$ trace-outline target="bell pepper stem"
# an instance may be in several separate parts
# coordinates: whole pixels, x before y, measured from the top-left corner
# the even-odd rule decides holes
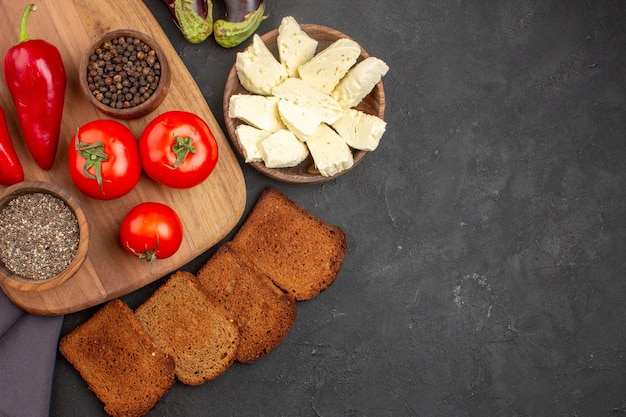
[[[29,40],[30,38],[28,37],[27,30],[27,24],[28,16],[30,15],[31,11],[36,11],[37,7],[36,4],[29,4],[25,9],[24,13],[23,13],[21,22],[20,27],[20,34],[19,43],[24,42]]]

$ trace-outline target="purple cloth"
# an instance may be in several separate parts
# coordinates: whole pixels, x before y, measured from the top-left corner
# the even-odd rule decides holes
[[[5,294],[0,289],[0,416],[5,417],[31,416],[36,417],[49,415],[49,411],[53,376],[57,349],[63,316],[45,317],[28,314],[11,302]]]

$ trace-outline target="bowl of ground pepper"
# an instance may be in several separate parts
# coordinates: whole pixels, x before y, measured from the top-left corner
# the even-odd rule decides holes
[[[83,55],[80,67],[79,78],[81,89],[89,101],[104,114],[120,119],[131,119],[141,117],[155,110],[165,98],[169,89],[171,77],[169,66],[163,51],[154,39],[147,35],[138,31],[127,29],[120,29],[103,34],[94,41]]]
[[[7,188],[0,198],[0,280],[14,288],[25,291],[41,291],[62,284],[79,270],[87,254],[89,238],[88,225],[85,214],[78,199],[62,188],[52,183],[37,181],[19,183]]]

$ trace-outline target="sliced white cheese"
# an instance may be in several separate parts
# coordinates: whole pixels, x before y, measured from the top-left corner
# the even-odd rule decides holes
[[[283,168],[296,166],[306,159],[309,154],[307,146],[288,130],[283,129],[273,133],[259,144],[258,149],[261,156],[267,168]]]
[[[260,143],[272,134],[271,132],[265,131],[246,124],[240,124],[235,128],[235,132],[242,147],[246,163],[255,162],[262,162],[262,157],[259,151],[258,147]]]
[[[321,92],[298,78],[288,78],[282,83],[272,89],[272,94],[280,98],[286,99],[300,106],[305,108],[312,114],[314,114],[324,122],[330,124],[334,122],[342,115],[344,110],[340,104],[329,95]]]
[[[318,113],[309,111],[306,107],[301,106],[287,99],[279,99],[278,106],[278,111],[282,121],[292,133],[294,133],[298,139],[304,141],[309,136],[314,133],[318,126],[322,123],[322,119]]]
[[[368,57],[352,68],[338,84],[331,93],[331,96],[337,100],[344,108],[349,108],[358,105],[362,100],[366,96],[370,93],[375,86],[387,72],[389,68],[385,62],[378,58],[374,57]]]
[[[299,76],[302,80],[326,94],[330,94],[341,79],[356,62],[361,53],[361,48],[355,41],[345,38],[336,41],[298,68],[298,72]]]
[[[322,176],[330,177],[353,166],[353,158],[352,151],[346,143],[332,128],[325,124],[321,124],[312,136],[307,138],[306,142],[316,167]]]
[[[266,96],[251,94],[235,94],[230,97],[229,104],[228,114],[230,118],[237,118],[257,128],[271,132],[274,132],[285,127],[281,120],[278,110],[277,104],[279,99],[273,96]]]
[[[272,88],[285,80],[288,76],[287,72],[284,66],[280,64],[257,34],[254,34],[252,42],[244,51],[237,53],[236,60],[236,68],[238,77],[243,87],[250,92],[263,95],[270,95]]]
[[[368,151],[372,151],[376,149],[386,129],[386,122],[378,117],[355,109],[347,109],[342,117],[335,122],[332,126],[348,145],[356,149]]]
[[[289,76],[294,77],[298,75],[298,67],[310,60],[315,54],[318,42],[306,33],[292,16],[286,16],[282,18],[281,23],[278,29],[277,45],[281,64],[285,67]]]

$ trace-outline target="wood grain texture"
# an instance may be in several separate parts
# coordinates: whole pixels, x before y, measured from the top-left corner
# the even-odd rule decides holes
[[[327,182],[347,173],[357,165],[369,152],[362,150],[352,149],[354,163],[352,167],[329,177],[322,176],[316,168],[311,155],[298,165],[294,167],[284,168],[267,168],[263,162],[253,162],[249,164],[256,170],[276,180],[288,183],[313,184]],[[234,64],[227,78],[224,94],[223,106],[226,128],[232,142],[239,153],[245,158],[244,150],[236,135],[236,128],[242,121],[228,117],[228,111],[230,96],[237,94],[250,94],[240,83]],[[316,54],[322,51],[340,38],[351,38],[338,30],[315,24],[301,24],[301,29],[318,42]],[[385,93],[382,79],[373,89],[355,108],[369,114],[374,115],[384,120],[385,108]],[[261,38],[271,52],[279,59],[277,42],[278,34],[278,28],[264,34]],[[357,63],[370,56],[361,46],[361,54],[357,61]]]
[[[4,82],[0,84],[0,103],[4,109],[12,138],[25,170],[26,180],[54,182],[79,198],[85,211],[90,229],[90,243],[87,258],[75,276],[58,287],[42,291],[21,291],[2,285],[3,289],[15,303],[31,313],[45,315],[57,315],[77,311],[129,293],[173,271],[213,246],[235,226],[245,209],[246,190],[241,168],[229,144],[197,85],[180,59],[156,20],[141,1],[121,0],[114,3],[86,0],[71,0],[60,2],[52,0],[37,1],[37,10],[29,17],[28,32],[31,37],[44,39],[54,44],[59,49],[65,64],[67,76],[67,88],[59,148],[55,163],[49,172],[38,168],[23,143],[14,107]],[[188,190],[176,190],[163,187],[143,175],[136,189],[120,199],[109,201],[94,200],[84,196],[73,186],[67,170],[68,146],[72,134],[79,127],[89,121],[108,117],[95,109],[81,93],[77,76],[81,56],[95,38],[105,32],[122,28],[139,30],[154,38],[165,51],[172,70],[172,83],[168,95],[157,110],[139,119],[123,121],[138,137],[143,128],[154,116],[168,110],[186,110],[200,115],[209,125],[217,139],[220,153],[218,163],[213,173],[204,183]],[[180,249],[173,257],[155,262],[151,271],[148,264],[138,260],[126,253],[119,242],[118,229],[124,215],[135,205],[144,201],[158,201],[172,206],[180,215],[184,225],[185,238]],[[0,24],[4,34],[0,38],[3,54],[18,41],[20,19],[28,2],[24,0],[0,0]],[[1,193],[7,187],[0,187]]]

